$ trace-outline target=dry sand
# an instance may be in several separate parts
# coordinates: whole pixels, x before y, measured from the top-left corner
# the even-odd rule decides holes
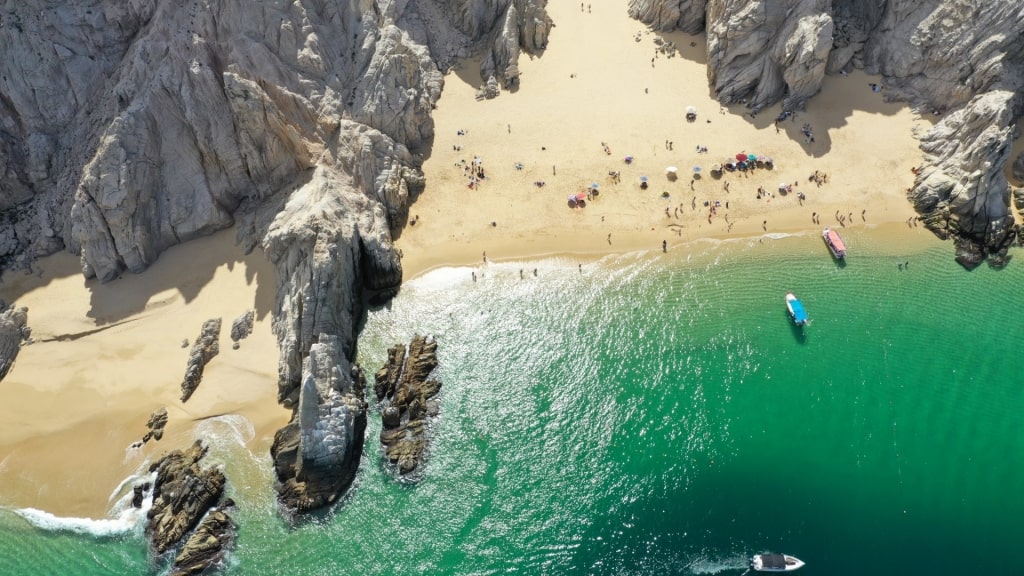
[[[103,517],[109,508],[107,498],[122,480],[166,451],[192,444],[195,424],[203,418],[223,414],[241,414],[256,427],[255,447],[287,421],[289,413],[276,404],[278,351],[270,327],[275,282],[273,268],[259,251],[245,257],[234,243],[232,230],[167,250],[144,275],[128,274],[105,285],[82,279],[77,257],[59,253],[35,264],[35,274],[6,273],[0,286],[0,299],[29,307],[29,323],[35,343],[22,348],[14,367],[0,386],[0,504],[15,507],[36,507],[64,516]],[[205,319],[223,317],[219,355],[208,364],[201,385],[186,405],[179,401],[189,348],[181,348],[182,339],[195,340]],[[170,414],[165,437],[136,451],[128,447],[144,435],[149,414],[164,405]],[[236,351],[231,348],[230,329],[232,320],[251,308],[257,313],[253,332]]]
[[[774,127],[779,105],[750,116],[741,104],[724,109],[711,97],[706,74],[706,38],[682,33],[655,34],[628,17],[624,6],[593,5],[593,13],[582,13],[574,2],[552,2],[548,8],[556,24],[542,58],[521,60],[521,86],[489,101],[476,101],[478,61],[466,61],[448,77],[434,116],[436,133],[433,153],[424,165],[428,187],[409,210],[418,222],[405,228],[398,242],[407,279],[437,266],[480,263],[484,252],[494,261],[554,254],[575,254],[584,259],[613,251],[660,250],[663,239],[672,247],[702,237],[748,237],[768,233],[818,231],[824,226],[842,227],[834,215],[838,212],[847,217],[846,226],[861,227],[893,223],[892,231],[931,236],[904,223],[915,215],[904,195],[922,158],[914,134],[929,129],[933,119],[921,117],[902,104],[888,103],[868,85],[882,80],[859,72],[827,78],[822,91],[795,118]],[[708,169],[740,152],[768,155],[775,160],[775,169],[713,178]],[[479,155],[487,177],[478,189],[470,189],[460,161],[470,163]],[[599,196],[582,209],[569,209],[567,196],[586,190],[593,183],[599,184]],[[675,58],[656,53],[656,37],[680,48]],[[829,175],[829,182],[819,188],[807,178],[817,170]],[[800,129],[811,123],[816,142],[806,144]],[[689,124],[684,118],[687,106],[697,107],[698,121]],[[704,201],[721,203],[710,223]],[[781,182],[796,183],[789,196],[777,193]],[[664,168],[677,166],[679,179],[669,182]],[[693,166],[702,167],[701,178],[690,184]],[[621,171],[621,183],[612,183],[608,172]],[[650,178],[650,188],[641,191],[639,177]],[[758,186],[774,193],[758,201]],[[820,214],[820,226],[811,222],[813,212]],[[708,148],[708,154],[697,154],[697,145]],[[807,195],[801,207],[795,192]]]
[[[697,238],[758,236],[767,233],[816,231],[836,223],[835,212],[854,216],[847,226],[871,227],[899,242],[930,239],[932,235],[904,223],[915,214],[903,195],[921,158],[913,133],[931,125],[902,105],[885,103],[867,84],[880,81],[859,73],[828,79],[806,110],[774,131],[777,106],[750,117],[741,105],[723,109],[708,94],[704,36],[650,33],[626,15],[625,6],[595,6],[593,13],[580,13],[573,2],[553,2],[548,6],[556,24],[544,57],[521,62],[522,87],[490,101],[475,101],[478,61],[466,61],[449,77],[434,117],[437,135],[432,156],[424,166],[429,185],[410,211],[421,218],[398,239],[407,279],[437,266],[480,263],[483,251],[496,260],[571,253],[585,259],[616,251],[659,250],[664,239],[675,249]],[[249,444],[260,451],[289,414],[275,403],[278,353],[269,325],[274,283],[272,268],[260,253],[242,257],[229,231],[168,250],[144,275],[129,274],[107,285],[81,279],[76,258],[62,253],[36,264],[39,275],[7,274],[0,285],[0,299],[30,307],[29,320],[36,343],[25,347],[0,390],[0,505],[42,508],[60,515],[103,517],[111,491],[145,462],[192,441],[197,420],[221,413],[242,414],[257,430]],[[203,320],[223,317],[222,352],[208,366],[201,386],[186,406],[178,401],[188,350],[181,347],[182,339],[195,340]],[[742,151],[771,155],[777,168],[715,179],[708,174],[710,166]],[[147,415],[162,405],[171,413],[166,437],[136,452],[127,448],[144,434]],[[256,329],[237,352],[230,349],[229,322],[249,308],[257,310]],[[482,157],[487,177],[480,189],[470,190],[459,161]],[[566,196],[586,189],[596,181],[601,194],[584,209],[569,209]],[[682,53],[671,59],[659,54],[651,67],[657,37],[674,42]],[[819,188],[807,179],[816,169],[829,174],[829,183]],[[805,145],[799,127],[811,123],[817,141]],[[704,201],[722,202],[709,225]],[[779,182],[798,183],[791,195],[777,194]],[[668,181],[664,169],[672,164],[680,169],[678,181]],[[698,108],[697,122],[684,121],[686,106]],[[703,177],[690,185],[692,165],[703,167]],[[621,184],[609,181],[608,171],[621,171]],[[648,191],[638,187],[641,174],[651,178]],[[758,185],[776,194],[756,199]],[[46,341],[61,335],[77,335],[75,340]],[[812,224],[812,211],[821,214],[821,225]],[[801,207],[796,190],[807,194]]]

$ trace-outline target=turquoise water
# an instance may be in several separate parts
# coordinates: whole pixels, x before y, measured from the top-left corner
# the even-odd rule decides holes
[[[1024,395],[1014,340],[1024,333],[1019,295],[1024,284],[1024,264],[966,272],[954,264],[949,244],[908,256],[885,256],[869,237],[851,234],[849,265],[837,268],[817,237],[696,245],[688,252],[618,256],[582,266],[570,259],[487,265],[473,284],[469,268],[439,270],[409,284],[388,307],[370,313],[360,341],[359,358],[371,373],[383,363],[387,347],[420,332],[438,336],[443,407],[421,483],[397,483],[381,467],[378,418],[372,418],[362,470],[343,507],[298,526],[286,526],[275,513],[265,446],[253,454],[243,449],[247,424],[227,418],[207,423],[196,433],[215,442],[212,459],[225,465],[239,508],[239,544],[227,572],[233,574],[741,574],[749,553],[770,550],[794,554],[807,562],[807,576],[1019,573],[1018,548],[1024,537],[1024,435],[1019,431]],[[138,528],[101,537],[59,529],[41,530],[10,510],[0,513],[0,573],[79,574],[159,573],[149,562]],[[802,297],[813,323],[802,332],[790,325],[782,298],[787,289]]]

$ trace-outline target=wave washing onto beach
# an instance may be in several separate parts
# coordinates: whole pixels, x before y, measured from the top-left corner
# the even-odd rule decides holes
[[[118,536],[135,533],[141,534],[149,510],[152,504],[151,494],[144,498],[140,508],[136,508],[131,505],[133,496],[132,487],[138,483],[155,480],[155,473],[151,474],[147,472],[143,474],[134,474],[125,479],[111,494],[112,505],[110,511],[110,517],[97,519],[73,517],[61,517],[45,511],[32,508],[1,508],[22,518],[34,527],[44,531],[67,532],[102,538]]]

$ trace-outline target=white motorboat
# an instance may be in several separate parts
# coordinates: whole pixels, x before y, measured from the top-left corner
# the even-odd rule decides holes
[[[797,558],[789,555],[768,553],[754,555],[751,559],[749,567],[755,571],[764,572],[786,572],[798,570],[806,564]]]

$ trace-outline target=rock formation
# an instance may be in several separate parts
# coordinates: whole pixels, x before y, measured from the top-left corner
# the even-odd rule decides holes
[[[281,501],[288,510],[301,513],[336,502],[354,479],[362,453],[366,424],[365,379],[358,367],[351,364],[345,355],[344,344],[338,336],[321,333],[316,344],[312,345],[303,365],[303,378],[298,395],[297,407],[289,424],[277,432],[271,450],[278,481],[277,487]]]
[[[27,325],[27,317],[28,309],[24,307],[16,308],[12,307],[5,309],[1,300],[0,303],[0,380],[1,382],[13,365],[21,347],[22,342],[28,340],[30,336],[30,329]]]
[[[168,420],[168,413],[165,407],[162,407],[152,413],[147,423],[148,432],[143,436],[142,443],[146,443],[151,439],[158,441],[162,439],[165,427]]]
[[[200,525],[185,543],[181,551],[176,557],[170,571],[170,576],[186,576],[200,574],[209,569],[223,566],[224,557],[235,542],[235,522],[224,510],[231,507],[234,503],[229,499],[219,508],[211,509]]]
[[[219,353],[219,339],[222,320],[218,318],[205,321],[200,334],[194,343],[189,355],[186,372],[181,387],[182,391],[181,402],[186,402],[198,387],[201,381],[205,365]]]
[[[1010,190],[1003,174],[1010,132],[1005,129],[1024,113],[1024,34],[1024,6],[1019,2],[979,2],[967,0],[629,0],[629,14],[658,30],[680,29],[692,33],[707,31],[708,75],[712,88],[722,102],[743,102],[754,111],[781,100],[784,109],[794,110],[819,91],[824,75],[853,67],[884,76],[884,97],[905,100],[925,112],[954,113],[921,140],[927,160],[909,196],[929,227],[941,237],[957,237],[958,261],[970,267],[991,254],[995,265],[1005,262],[1005,248],[1020,235],[1009,206]],[[998,123],[989,131],[982,125],[984,117]],[[962,133],[951,128],[955,125],[970,128]]]
[[[238,349],[240,340],[247,337],[251,334],[255,317],[254,311],[249,310],[232,322],[230,337],[233,342],[233,348]]]
[[[428,379],[438,364],[436,353],[437,345],[435,339],[416,336],[411,342],[406,355],[406,346],[399,344],[389,349],[387,362],[375,375],[375,390],[378,401],[382,401],[382,418],[383,424],[380,439],[385,449],[385,456],[397,469],[400,474],[407,474],[418,468],[426,448],[426,431],[427,417],[438,414],[438,405],[435,399],[442,385],[438,380]]]
[[[153,487],[153,503],[147,515],[146,533],[156,553],[163,554],[178,544],[187,533],[195,527],[210,508],[217,504],[223,493],[225,485],[225,475],[217,468],[202,468],[199,463],[208,450],[197,440],[189,449],[172,451],[150,467],[150,471],[157,474]]]

